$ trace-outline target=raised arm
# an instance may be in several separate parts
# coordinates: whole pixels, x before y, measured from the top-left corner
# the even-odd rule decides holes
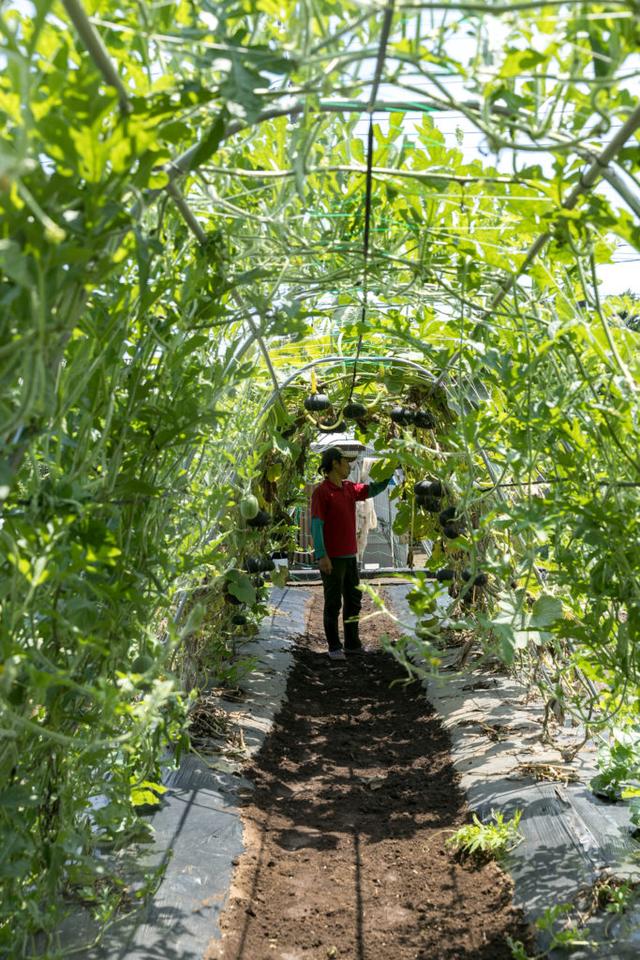
[[[331,573],[332,569],[331,561],[327,554],[324,539],[324,525],[325,519],[323,499],[317,490],[312,494],[311,513],[311,533],[313,541],[315,559],[318,564],[320,571],[324,573]]]

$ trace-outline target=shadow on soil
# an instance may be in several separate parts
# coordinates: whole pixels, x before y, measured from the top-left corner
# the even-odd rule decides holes
[[[326,956],[354,960],[478,960],[511,960],[505,934],[526,940],[526,929],[511,903],[511,882],[491,863],[478,868],[455,862],[444,846],[445,838],[468,818],[451,759],[449,738],[417,682],[407,683],[402,667],[391,656],[380,651],[342,663],[331,663],[315,637],[302,637],[296,651],[285,702],[269,737],[246,774],[256,786],[244,812],[258,840],[246,862],[235,907],[228,917],[224,944],[209,954],[210,960],[314,960]]]
[[[370,841],[411,837],[425,826],[448,828],[459,822],[464,803],[448,753],[451,744],[418,682],[390,685],[376,668],[384,659],[394,673],[401,674],[391,657],[382,653],[337,667],[327,665],[326,655],[302,650],[297,653],[297,671],[306,681],[298,687],[294,700],[285,704],[264,752],[248,775],[261,784],[266,780],[273,789],[260,794],[262,808],[282,810],[284,804],[302,826],[300,833],[292,829],[281,834],[280,843],[286,850],[306,846],[329,850],[337,845],[336,833],[352,833],[355,828]],[[306,797],[304,785],[314,782],[313,792]]]

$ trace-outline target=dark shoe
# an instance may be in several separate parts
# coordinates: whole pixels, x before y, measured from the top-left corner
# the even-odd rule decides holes
[[[343,661],[346,659],[345,652],[340,648],[334,650],[329,650],[328,654],[330,659],[333,661]]]
[[[364,655],[369,652],[361,646],[353,648],[345,648],[344,653],[347,658],[355,657],[359,657]]]

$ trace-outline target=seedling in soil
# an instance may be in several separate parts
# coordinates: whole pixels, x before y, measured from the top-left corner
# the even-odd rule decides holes
[[[591,897],[584,913],[580,911],[575,904],[566,903],[547,908],[535,922],[535,928],[551,937],[548,948],[542,952],[534,955],[529,955],[521,942],[507,938],[514,960],[546,960],[554,950],[570,951],[579,947],[595,948],[597,944],[587,939],[589,931],[583,924],[589,917],[603,910],[610,913],[621,914],[627,910],[634,896],[636,885],[630,882],[619,880],[612,876],[603,876],[598,879],[587,893]],[[568,916],[573,912],[576,918]]]
[[[623,914],[629,907],[634,897],[636,885],[629,881],[623,881],[611,876],[612,877],[601,877],[594,885],[592,892],[592,912],[604,909],[607,913]]]
[[[598,796],[611,802],[622,800],[630,800],[630,820],[636,829],[640,827],[640,759],[637,746],[637,728],[628,729],[614,728],[609,743],[599,751],[598,762],[599,774],[590,780],[590,788]]]
[[[572,904],[564,903],[555,905],[546,909],[542,915],[536,920],[535,925],[537,929],[550,935],[552,939],[546,952],[541,957],[546,956],[556,949],[570,950],[579,947],[591,947],[595,945],[586,938],[589,932],[586,928],[578,926],[577,921],[571,919],[567,916],[576,908]],[[564,923],[561,929],[554,929],[564,916]]]
[[[446,845],[462,855],[483,860],[500,859],[508,852],[515,848],[523,839],[518,829],[523,811],[517,810],[511,820],[506,820],[501,812],[491,811],[491,818],[492,822],[482,823],[476,814],[473,814],[473,823],[462,826],[446,841]]]

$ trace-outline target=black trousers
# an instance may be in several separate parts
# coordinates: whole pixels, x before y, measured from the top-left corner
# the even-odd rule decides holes
[[[333,571],[329,574],[322,573],[322,578],[324,593],[324,628],[329,650],[337,650],[341,648],[338,626],[338,620],[341,606],[343,610],[344,639],[345,650],[355,650],[360,648],[359,629],[358,619],[362,603],[362,592],[358,589],[359,579],[356,556],[355,557],[331,558]]]

